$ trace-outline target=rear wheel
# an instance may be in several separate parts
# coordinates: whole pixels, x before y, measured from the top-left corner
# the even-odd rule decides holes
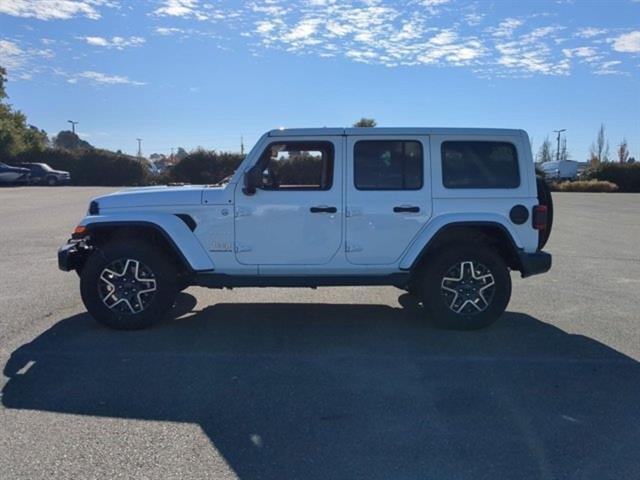
[[[80,286],[82,299],[89,313],[101,323],[114,329],[133,330],[148,327],[162,320],[173,305],[178,291],[177,274],[175,269],[160,250],[141,242],[112,242],[100,248],[87,259],[80,274]]]
[[[435,325],[441,328],[457,330],[471,330],[483,328],[493,323],[502,315],[508,304],[511,294],[511,280],[507,265],[498,253],[486,246],[481,245],[461,244],[446,247],[435,253],[424,269],[419,289],[425,309]]]

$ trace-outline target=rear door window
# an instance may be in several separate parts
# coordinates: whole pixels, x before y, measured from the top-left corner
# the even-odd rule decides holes
[[[512,143],[493,141],[444,141],[441,146],[443,185],[447,188],[517,188],[520,184],[517,150]]]
[[[423,154],[421,142],[415,141],[376,140],[371,141],[357,141],[354,147],[354,177],[355,187],[359,190],[418,190],[422,188],[423,182]]]

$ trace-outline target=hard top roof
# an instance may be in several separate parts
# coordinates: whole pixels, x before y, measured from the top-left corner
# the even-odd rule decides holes
[[[392,135],[437,135],[441,134],[454,135],[492,135],[496,136],[509,135],[520,135],[524,131],[520,129],[478,128],[451,128],[439,127],[435,128],[425,127],[388,127],[358,128],[354,127],[350,128],[325,128],[283,128],[269,131],[268,135],[272,137],[287,136],[325,136],[348,135],[369,136]]]

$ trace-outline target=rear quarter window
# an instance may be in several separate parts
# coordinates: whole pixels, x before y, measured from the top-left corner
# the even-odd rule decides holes
[[[441,144],[441,150],[443,185],[447,188],[517,188],[520,184],[517,150],[513,144],[508,142],[488,141],[446,141]]]

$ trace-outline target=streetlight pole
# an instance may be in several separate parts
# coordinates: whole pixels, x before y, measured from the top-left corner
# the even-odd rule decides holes
[[[67,122],[71,124],[72,128],[72,133],[76,134],[75,133],[75,125],[76,125],[80,122],[76,121],[68,120]]]
[[[566,129],[562,129],[558,130],[554,130],[554,133],[557,133],[557,143],[556,160],[559,161],[560,157],[560,143],[561,133],[566,131]]]

